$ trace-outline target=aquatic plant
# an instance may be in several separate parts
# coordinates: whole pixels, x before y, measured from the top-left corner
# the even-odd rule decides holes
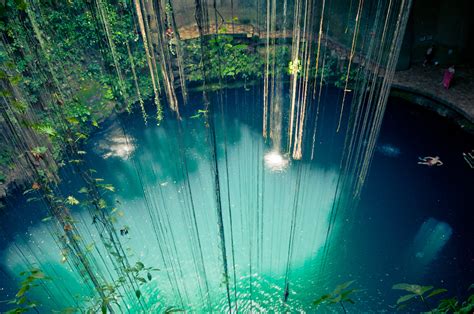
[[[350,285],[351,285],[356,281],[349,281],[344,283],[337,286],[331,293],[323,295],[314,301],[313,300],[313,305],[317,307],[322,304],[328,304],[330,305],[339,304],[345,313],[348,313],[343,303],[348,303],[353,304],[355,303],[351,296],[359,290],[356,289],[348,289]]]

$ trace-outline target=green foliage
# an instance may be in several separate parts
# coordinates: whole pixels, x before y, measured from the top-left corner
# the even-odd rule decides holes
[[[354,293],[358,291],[357,289],[347,289],[356,281],[349,281],[344,283],[337,286],[331,293],[323,295],[314,301],[313,302],[313,306],[318,306],[322,304],[340,304],[344,311],[345,312],[344,302],[353,304],[355,303],[351,297]]]
[[[246,43],[238,42],[231,36],[220,34],[210,39],[206,48],[206,55],[209,60],[205,70],[209,80],[216,81],[220,78],[233,80],[240,79],[253,79],[262,77],[264,61],[260,54]],[[203,65],[201,62],[201,45],[199,40],[195,39],[185,42],[184,46],[187,57],[185,61],[186,76],[189,81],[194,82],[203,80]]]
[[[302,69],[301,60],[297,58],[295,60],[291,60],[289,63],[288,68],[288,74],[297,76],[301,71]]]
[[[397,309],[405,309],[409,306],[418,302],[422,303],[430,313],[445,313],[449,312],[470,314],[474,309],[474,294],[472,294],[463,302],[459,301],[457,297],[453,297],[439,300],[435,308],[431,308],[428,303],[427,300],[440,294],[447,292],[447,290],[442,288],[434,289],[433,286],[424,286],[413,284],[400,283],[393,286],[393,289],[405,291],[409,293],[400,297],[397,301]],[[468,291],[474,288],[474,284],[469,287]]]
[[[125,272],[130,274],[135,280],[141,284],[145,284],[153,279],[152,272],[157,271],[159,271],[159,269],[151,267],[145,267],[145,266],[142,262],[138,261],[137,261],[135,265],[132,267],[125,269]]]
[[[356,81],[357,71],[353,66],[350,70],[348,76],[348,67],[344,66],[342,70],[343,71],[340,71],[335,82],[335,86],[339,88],[345,88],[346,86],[346,80],[347,82],[347,88],[349,89],[353,89],[355,81]]]
[[[414,301],[419,300],[427,307],[426,299],[436,295],[448,291],[445,289],[439,289],[433,290],[433,286],[423,286],[415,284],[400,283],[393,285],[392,289],[405,291],[409,294],[402,295],[397,301],[397,305],[398,309],[404,309],[407,305],[412,303]],[[432,292],[428,294],[429,290]]]
[[[34,147],[31,151],[32,154],[36,155],[40,155],[40,156],[45,154],[47,152],[47,148],[43,146],[37,146],[39,147]]]
[[[164,313],[169,314],[167,313],[172,313],[185,312],[185,310],[177,308],[177,307],[172,306],[167,308],[166,308],[164,312]]]
[[[39,305],[36,301],[32,301],[29,296],[30,291],[38,286],[40,282],[46,280],[50,280],[40,269],[34,268],[33,269],[19,273],[21,277],[26,276],[20,284],[20,287],[14,298],[6,301],[0,301],[14,306],[15,307],[5,312],[7,314],[14,314],[27,312],[32,309],[36,309]]]
[[[79,201],[75,198],[72,196],[68,196],[66,199],[66,203],[70,205],[78,205],[79,203]]]
[[[50,123],[46,122],[44,122],[39,124],[33,125],[33,129],[34,129],[39,132],[38,133],[46,135],[52,138],[56,137],[58,133],[57,132]]]
[[[76,125],[80,123],[86,124],[85,123],[89,122],[91,115],[91,110],[90,106],[74,101],[64,106],[64,112],[66,119],[69,122],[75,125]]]
[[[438,313],[446,313],[451,312],[464,314],[473,313],[474,309],[474,292],[467,297],[465,301],[460,301],[457,297],[453,297],[446,299],[442,299],[438,302],[438,306],[431,312]],[[468,289],[468,291],[474,290],[474,283]]]
[[[13,160],[13,153],[11,149],[7,147],[1,147],[0,150],[0,184],[6,183],[8,171],[14,167]]]

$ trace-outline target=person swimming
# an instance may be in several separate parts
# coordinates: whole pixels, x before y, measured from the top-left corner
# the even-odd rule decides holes
[[[432,156],[428,156],[426,157],[420,157],[418,158],[419,160],[418,164],[430,166],[430,167],[435,166],[442,166],[443,164],[443,162],[441,161],[439,156],[431,157]]]

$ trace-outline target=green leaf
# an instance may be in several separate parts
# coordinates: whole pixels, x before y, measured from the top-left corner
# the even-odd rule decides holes
[[[32,272],[31,277],[35,279],[42,279],[46,278],[45,274],[40,270],[38,269],[34,269],[36,270],[32,270]]]
[[[330,299],[330,295],[328,294],[321,296],[320,298],[314,301],[313,300],[313,305],[317,306],[318,305],[322,303],[328,299],[329,297]]]
[[[102,186],[103,188],[112,192],[115,192],[115,188],[114,186],[110,184],[107,184]]]
[[[447,289],[439,288],[441,289],[436,289],[434,290],[429,294],[428,295],[426,298],[430,298],[431,297],[442,293],[447,292]]]
[[[28,299],[24,296],[22,297],[18,300],[17,301],[16,303],[19,305],[20,305],[26,302],[27,300]]]
[[[152,280],[152,276],[150,272],[148,272],[147,275],[148,280],[151,281]]]
[[[101,310],[102,314],[106,314],[107,312],[107,303],[105,302],[103,302],[101,306]]]
[[[78,205],[79,203],[79,201],[75,198],[72,196],[68,196],[66,200],[67,203],[71,205]]]
[[[28,284],[24,285],[23,285],[17,293],[16,296],[17,298],[21,298],[30,288],[31,286]]]
[[[46,147],[40,146],[38,147],[36,147],[31,150],[32,153],[41,155],[45,153],[46,153],[47,149]]]
[[[406,295],[405,295],[401,297],[397,300],[397,304],[399,304],[407,301],[418,295],[416,294],[408,294]]]
[[[57,135],[57,131],[52,127],[48,125],[41,125],[37,127],[37,130],[41,133],[45,134],[49,136],[54,137]]]
[[[84,194],[84,193],[88,193],[88,189],[86,187],[82,187],[78,192]]]
[[[27,312],[27,310],[22,308],[14,308],[16,309],[12,309],[4,313],[7,314],[18,314]]]
[[[422,286],[414,284],[400,283],[393,286],[392,285],[392,289],[400,290],[404,290],[408,292],[414,293],[420,296],[424,294],[426,292],[434,288],[432,287],[434,286]]]
[[[136,290],[135,293],[137,298],[140,299],[141,295],[141,291],[140,290]]]
[[[334,289],[333,294],[337,294],[341,292],[343,290],[347,288],[353,283],[356,281],[354,280],[350,281],[349,281],[339,285]]]
[[[142,277],[136,277],[137,280],[143,283],[146,283],[146,280]]]
[[[77,118],[73,117],[68,117],[66,120],[72,124],[76,125],[79,124],[79,120]]]
[[[136,265],[135,265],[138,271],[142,270],[144,268],[144,264],[143,263],[138,261],[137,263],[136,261]]]
[[[344,302],[346,298],[353,293],[357,291],[357,289],[349,289],[351,290],[347,290],[341,293],[341,297]]]
[[[419,291],[419,295],[422,295],[427,292],[433,289],[433,286],[421,286],[421,289]]]
[[[91,251],[93,250],[95,243],[93,242],[94,243],[90,243],[90,244],[86,246],[86,251],[90,252]]]
[[[177,308],[173,306],[170,307],[168,307],[167,310],[166,308],[164,313],[169,313],[184,312],[184,310],[182,309]]]
[[[318,299],[313,301],[313,305],[318,305],[322,303],[331,296],[328,294],[326,294],[322,296]]]
[[[100,199],[98,203],[99,208],[102,209],[106,208],[107,205],[105,200],[104,199]]]
[[[437,310],[444,312],[448,311],[449,310],[456,311],[458,305],[458,301],[454,296],[453,298],[445,299],[440,300],[438,305]]]
[[[334,304],[340,302],[341,302],[342,298],[341,295],[337,295],[337,296],[333,298],[328,300],[330,303]]]
[[[402,304],[401,304],[398,306],[397,307],[398,310],[402,310],[406,308],[407,306],[408,305],[404,303]]]

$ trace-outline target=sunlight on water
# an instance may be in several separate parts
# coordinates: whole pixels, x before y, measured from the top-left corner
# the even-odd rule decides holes
[[[207,309],[222,310],[228,308],[223,281],[215,203],[208,149],[192,139],[206,136],[201,122],[188,123],[184,141],[187,145],[184,153],[189,169],[189,177],[196,215],[196,225],[194,226],[181,164],[179,142],[174,133],[177,129],[176,122],[170,121],[163,127],[156,127],[134,132],[129,141],[136,144],[133,160],[124,159],[120,154],[105,155],[97,147],[104,147],[104,139],[113,138],[106,133],[97,138],[96,151],[99,156],[92,157],[94,164],[104,168],[105,179],[116,187],[116,210],[120,217],[116,223],[117,228],[126,228],[130,232],[123,237],[124,248],[133,255],[132,259],[161,270],[152,273],[153,278],[144,288],[144,296],[153,295],[156,300],[144,300],[158,310],[163,304]],[[240,309],[261,307],[278,310],[282,306],[283,280],[288,262],[288,254],[292,256],[291,269],[296,270],[315,258],[325,239],[329,215],[335,193],[337,173],[308,163],[296,162],[289,164],[288,160],[275,152],[265,153],[269,151],[258,133],[247,126],[234,122],[227,132],[229,185],[223,185],[225,196],[230,188],[230,205],[227,197],[223,198],[226,244],[228,249],[229,279],[231,288],[236,287],[237,305]],[[47,222],[32,228],[6,250],[2,260],[13,276],[21,271],[19,251],[29,244],[49,267],[44,272],[57,272],[68,275],[71,285],[72,294],[88,295],[89,291],[81,287],[80,280],[71,270],[67,263],[61,263],[62,256],[46,230],[54,222]],[[89,213],[77,209],[75,215],[80,233],[86,236],[82,241],[89,246],[99,264],[104,268],[113,269],[108,258],[96,253],[107,254],[91,221]],[[294,221],[295,233],[294,245],[290,254],[288,247],[294,205],[299,209]],[[297,287],[303,276],[294,271],[290,275],[293,293],[301,293]],[[135,172],[134,161],[143,176],[144,196]],[[219,166],[226,182],[225,162],[219,150]],[[61,292],[48,283],[55,299],[60,299]],[[296,309],[301,305],[297,297],[287,306]],[[264,186],[259,186],[255,176],[263,173]],[[294,192],[300,176],[300,193]],[[229,207],[232,214],[232,240],[229,211]],[[118,133],[115,126],[107,132]],[[202,246],[202,262],[198,249]],[[156,208],[150,216],[149,207]],[[134,301],[129,300],[128,306],[133,307]]]

